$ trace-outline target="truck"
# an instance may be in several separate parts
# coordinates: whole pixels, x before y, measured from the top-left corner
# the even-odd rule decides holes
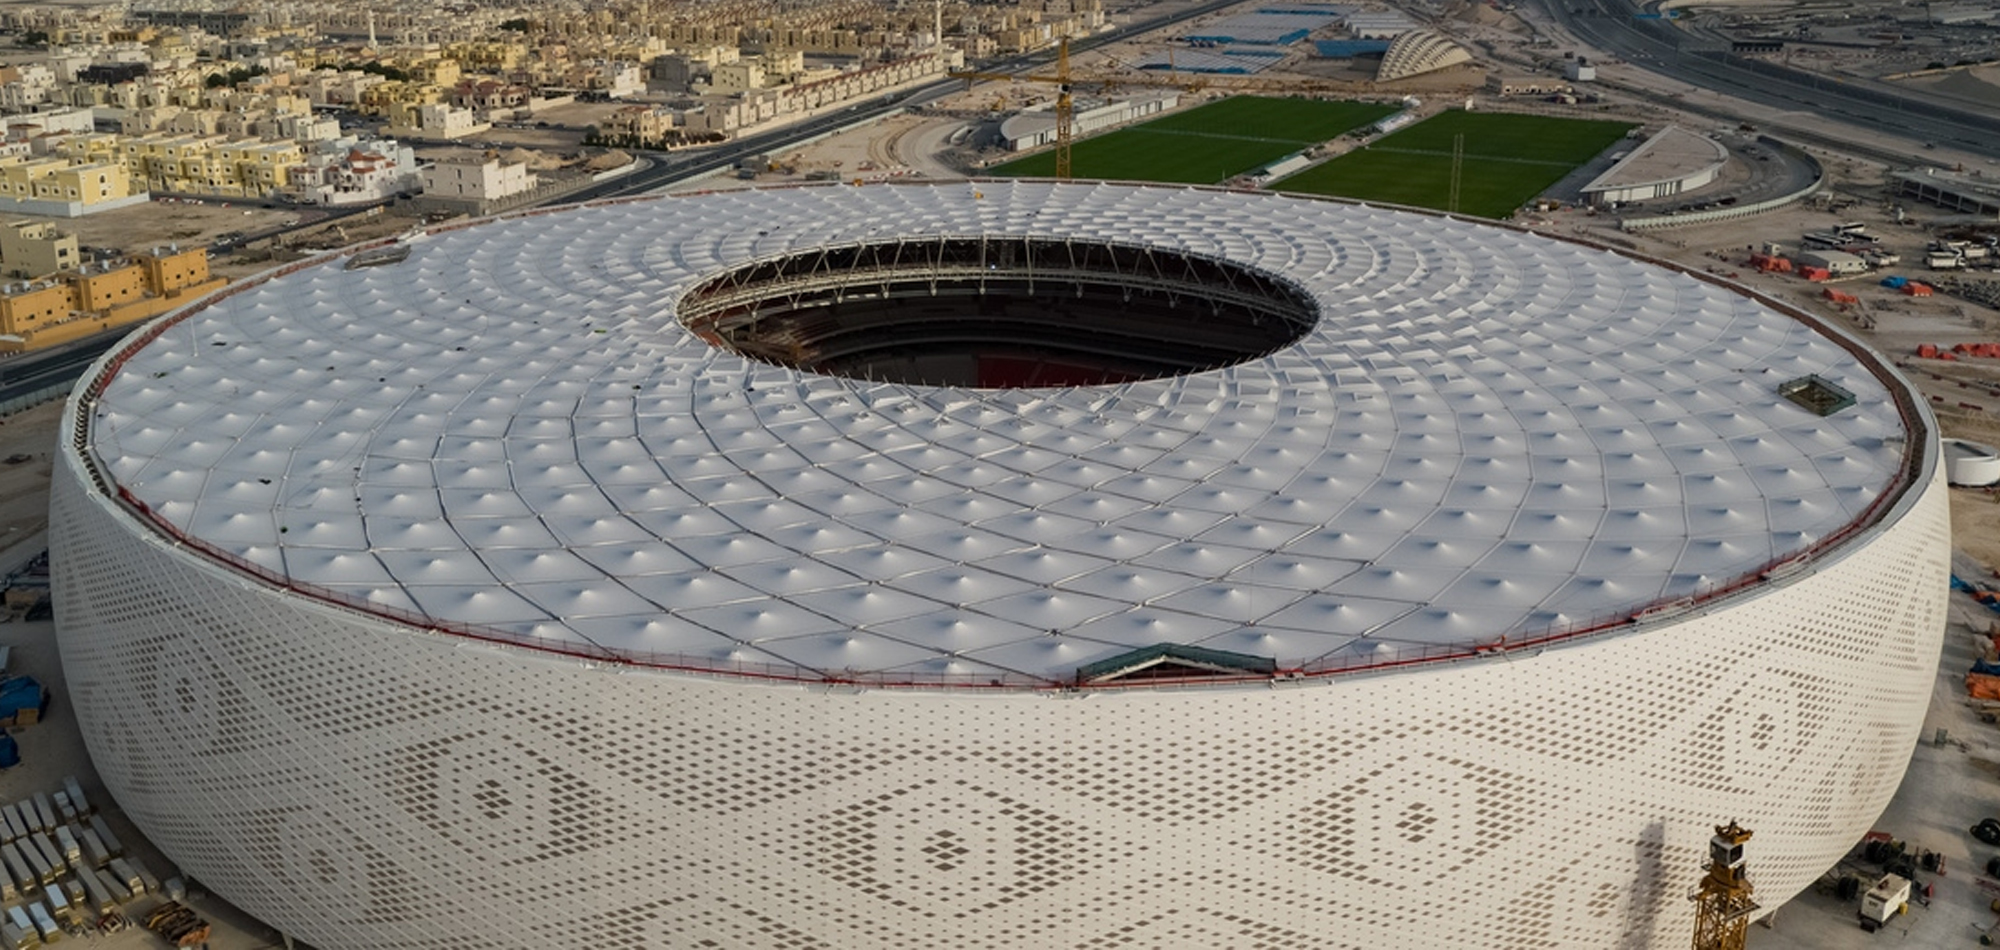
[[[108,870],[100,869],[86,871],[106,889],[117,901],[122,902],[134,899],[138,895],[134,894]]]
[[[81,864],[82,860],[82,852],[80,844],[71,827],[67,825],[59,825],[54,830],[57,845],[67,864],[74,866]]]
[[[90,821],[92,830],[96,833],[110,855],[117,856],[123,853],[122,845],[113,833],[102,815],[92,815]]]
[[[67,792],[62,790],[58,790],[52,794],[53,803],[59,819],[65,824],[76,822],[79,816],[76,810],[70,802]]]
[[[117,911],[119,900],[105,880],[101,879],[97,872],[89,869],[84,869],[78,872],[77,878],[87,893],[88,897],[88,905],[96,910],[99,917]]]
[[[1892,873],[1883,876],[1863,895],[1859,912],[1860,925],[1865,931],[1874,932],[1886,923],[1889,918],[1906,910],[1911,888],[1911,880],[1900,875]]]
[[[71,804],[80,815],[89,815],[92,810],[79,783],[74,776],[67,776],[63,781],[64,789]]]
[[[46,860],[51,869],[61,870],[70,866],[70,862],[62,859],[62,848],[56,848],[56,843],[44,834],[30,834],[28,840],[38,852],[42,852],[42,860]]]
[[[55,885],[44,889],[45,899],[49,907],[49,911],[57,920],[69,923],[78,923],[79,919],[65,890],[61,885]]]
[[[34,890],[38,880],[38,876],[27,861],[22,856],[15,843],[0,845],[0,861],[4,861],[4,866],[10,877],[14,880],[22,895],[25,896]]]
[[[63,932],[49,912],[39,901],[27,905],[28,911],[32,918],[35,926],[44,941],[52,943],[61,939]]]
[[[25,929],[15,922],[10,917],[6,920],[0,920],[0,941],[13,950],[26,950],[40,944],[31,920]]]
[[[10,808],[0,808],[0,842],[11,842],[22,836],[26,831],[18,825]]]
[[[29,839],[23,839],[22,854],[36,881],[41,884],[45,885],[53,882],[59,872],[55,866],[47,860],[40,850],[29,843]]]
[[[144,861],[135,855],[125,859],[131,869],[139,878],[146,892],[157,894],[161,891],[162,886],[161,882],[149,869]]]
[[[44,827],[40,822],[39,815],[31,801],[23,800],[14,806],[24,823],[24,832],[30,833],[42,831]]]
[[[83,848],[86,862],[89,867],[98,868],[103,867],[110,859],[111,855],[93,828],[81,828],[78,837]]]
[[[124,884],[129,892],[135,895],[146,894],[145,883],[140,875],[125,858],[117,858],[110,862],[109,869],[116,880]]]
[[[59,823],[55,811],[47,794],[42,792],[37,792],[33,797],[33,804],[40,818],[41,828],[46,829],[51,829]]]

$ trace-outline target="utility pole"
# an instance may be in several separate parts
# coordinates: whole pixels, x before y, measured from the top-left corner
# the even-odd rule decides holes
[[[1447,212],[1455,215],[1459,211],[1463,155],[1464,133],[1457,133],[1454,137],[1453,149],[1448,190]]]

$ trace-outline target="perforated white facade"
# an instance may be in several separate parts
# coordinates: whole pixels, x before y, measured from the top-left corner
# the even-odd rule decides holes
[[[1768,904],[1801,889],[1865,831],[1898,784],[1935,672],[1949,540],[1934,436],[1904,384],[1853,345],[1721,287],[1600,251],[1495,228],[1334,203],[1191,189],[984,183],[975,186],[812,189],[633,203],[488,223],[415,242],[408,261],[378,268],[310,267],[249,288],[121,348],[78,391],[52,513],[64,665],[99,771],[134,820],[187,871],[250,911],[320,947],[1575,947],[1682,946],[1710,825],[1733,818],[1754,829],[1754,879]],[[942,390],[816,377],[711,350],[672,321],[676,295],[719,268],[817,243],[938,233],[1088,235],[1215,255],[1295,280],[1322,309],[1314,334],[1259,361],[1174,379],[1067,390]],[[1162,641],[1273,658],[1276,679],[1143,688],[1053,688],[1080,664]],[[1773,394],[1804,372],[1834,380],[1862,402],[1824,418]]]

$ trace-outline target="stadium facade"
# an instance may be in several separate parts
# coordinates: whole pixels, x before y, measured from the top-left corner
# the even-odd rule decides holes
[[[1949,532],[1934,424],[1905,382],[1838,330],[1699,275],[1509,228],[1339,202],[1195,188],[984,182],[769,190],[636,201],[491,220],[286,269],[151,326],[100,361],[69,404],[52,514],[61,649],[71,692],[99,773],[131,817],[185,871],[260,918],[324,949],[592,946],[605,948],[1684,947],[1711,826],[1734,818],[1755,831],[1750,869],[1767,907],[1803,889],[1868,829],[1896,788],[1924,717],[1943,627]]]

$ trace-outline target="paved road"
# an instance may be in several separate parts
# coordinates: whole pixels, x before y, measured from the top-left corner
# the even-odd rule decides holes
[[[79,377],[95,359],[122,338],[126,331],[121,329],[112,331],[44,351],[0,359],[0,403],[72,381]]]
[[[734,165],[739,159],[756,154],[780,151],[810,138],[905,109],[933,102],[963,88],[962,80],[943,79],[918,87],[873,98],[864,103],[710,148],[674,153],[648,153],[653,167],[551,200],[549,204],[567,204],[638,194]],[[43,353],[0,360],[0,401],[77,378],[97,356],[123,337],[122,331],[115,332]],[[1239,4],[1242,0],[1211,0],[1174,13],[1139,21],[1072,43],[1072,51],[1079,51],[1159,29]],[[1054,51],[1044,51],[981,65],[984,70],[1012,71],[1054,60]],[[271,236],[262,231],[244,240]],[[326,224],[325,217],[304,226]]]
[[[783,151],[802,142],[849,125],[862,123],[905,109],[926,105],[963,89],[963,80],[942,79],[913,88],[880,96],[836,112],[827,113],[793,125],[734,140],[718,146],[672,153],[646,153],[655,162],[652,168],[552,200],[549,204],[566,204],[645,193],[670,184],[733,166],[740,159],[757,154]],[[1243,0],[1211,0],[1176,12],[1139,21],[1071,43],[1073,53],[1144,34],[1240,4]],[[1014,71],[1053,61],[1057,53],[1047,50],[979,65],[982,71]]]
[[[1876,82],[1849,82],[1772,63],[1732,55],[1705,36],[1691,35],[1665,20],[1637,20],[1628,0],[1536,0],[1556,22],[1577,38],[1630,63],[1683,82],[1772,107],[1809,112],[1902,137],[1949,146],[1990,158],[2000,158],[2000,117],[1950,107]]]

